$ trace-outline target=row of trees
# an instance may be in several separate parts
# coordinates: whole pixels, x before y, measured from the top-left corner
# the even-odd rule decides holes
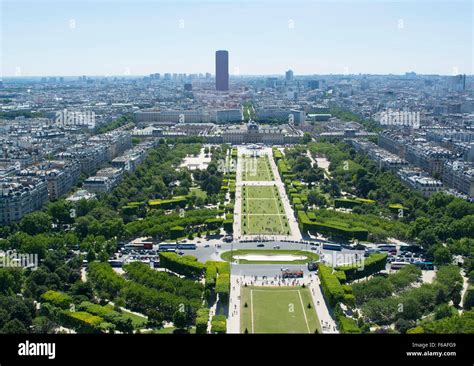
[[[103,263],[95,262],[90,264],[89,278],[95,290],[100,294],[100,298],[112,300],[117,304],[142,313],[148,316],[150,323],[154,322],[159,326],[165,321],[172,321],[179,328],[186,328],[194,324],[197,310],[201,307],[200,301],[195,299],[179,295],[175,293],[157,289],[148,285],[154,280],[151,276],[137,277],[141,282],[149,284],[145,285],[133,280],[126,280],[119,275],[115,273],[108,263]]]

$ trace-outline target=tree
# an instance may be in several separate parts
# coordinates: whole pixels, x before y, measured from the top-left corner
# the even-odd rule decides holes
[[[0,293],[7,294],[13,294],[17,293],[21,290],[22,280],[23,280],[21,272],[17,269],[11,268],[0,268]]]
[[[187,328],[189,324],[187,319],[186,312],[180,311],[179,310],[175,312],[173,316],[173,324],[174,324],[176,328],[182,329],[186,329]]]
[[[20,223],[20,230],[29,234],[30,235],[36,235],[42,233],[48,233],[51,229],[52,223],[51,216],[43,212],[34,212],[24,216]]]
[[[117,330],[121,332],[126,334],[130,334],[133,333],[134,327],[131,318],[125,317],[126,316],[121,316],[116,319],[115,324]]]
[[[433,251],[434,264],[438,265],[438,266],[442,265],[449,264],[452,262],[452,256],[450,252],[449,248],[441,244],[437,244],[439,245],[436,245]]]
[[[402,301],[399,305],[403,306],[397,310],[402,310],[398,312],[398,318],[402,318],[407,320],[411,320],[415,321],[415,320],[420,318],[422,314],[420,304],[415,297],[412,297],[410,291]]]
[[[53,202],[48,205],[47,209],[54,222],[59,225],[68,224],[72,223],[75,220],[71,217],[71,213],[70,211],[72,207],[64,200],[58,200],[60,201]]]
[[[435,318],[436,320],[454,315],[454,314],[458,312],[453,308],[447,304],[439,304],[435,309]]]
[[[312,141],[312,139],[311,135],[307,132],[306,131],[301,139],[301,143],[303,144],[307,144]]]
[[[395,329],[401,333],[404,334],[406,333],[408,329],[410,329],[414,327],[416,323],[413,321],[402,318],[399,318],[395,323]]]
[[[28,333],[27,329],[23,323],[17,319],[12,319],[5,324],[0,331],[0,333],[7,334],[26,334]]]
[[[34,318],[32,323],[33,327],[32,331],[35,333],[42,334],[49,334],[54,333],[54,329],[56,328],[57,324],[53,321],[49,319],[45,316],[40,316],[35,318]]]
[[[146,314],[147,314],[148,320],[148,325],[152,327],[161,328],[163,327],[164,317],[162,313],[157,310],[153,309],[149,309]]]

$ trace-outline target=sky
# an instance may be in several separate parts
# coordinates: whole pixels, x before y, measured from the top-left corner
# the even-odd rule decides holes
[[[259,75],[282,74],[290,68],[297,75],[330,74],[401,74],[412,71],[422,74],[452,75],[460,73],[473,74],[474,46],[473,1],[456,0],[447,2],[419,0],[395,1],[371,1],[247,0],[180,1],[162,0],[86,0],[80,1],[0,0],[0,76],[146,75],[153,73],[215,73],[215,51],[221,49],[229,50],[229,70],[231,75]]]

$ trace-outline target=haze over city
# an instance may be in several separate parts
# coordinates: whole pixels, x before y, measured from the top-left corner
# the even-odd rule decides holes
[[[26,1],[14,1],[1,1],[1,62],[2,76],[146,75],[155,72],[214,73],[213,57],[215,49],[225,49],[230,51],[229,68],[231,75],[258,75],[281,74],[290,67],[299,75],[324,74],[401,74],[412,71],[422,74],[472,74],[473,66],[472,40],[473,36],[473,14],[471,1],[399,1],[395,2],[379,1],[323,2],[298,1],[289,3],[280,1],[213,1],[209,2],[189,1],[141,1]]]

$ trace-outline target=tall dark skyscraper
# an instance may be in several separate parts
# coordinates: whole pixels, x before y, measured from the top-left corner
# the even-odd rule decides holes
[[[217,50],[216,53],[216,90],[223,91],[229,91],[229,70],[228,55],[228,51],[224,50]]]

